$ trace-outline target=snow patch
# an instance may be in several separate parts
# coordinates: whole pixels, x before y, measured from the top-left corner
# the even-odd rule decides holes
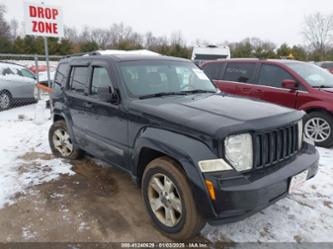
[[[75,174],[71,169],[71,165],[63,160],[56,158],[52,158],[48,143],[48,130],[51,123],[48,119],[44,119],[44,122],[37,126],[34,120],[36,105],[30,105],[9,110],[0,113],[0,127],[2,142],[0,145],[0,160],[1,164],[0,171],[0,202],[0,208],[14,203],[16,196],[20,193],[25,194],[27,189],[34,186],[57,179],[60,175],[71,175]],[[38,158],[30,158],[25,158],[26,153],[36,153]],[[39,158],[38,157],[39,154],[50,158],[47,159]]]

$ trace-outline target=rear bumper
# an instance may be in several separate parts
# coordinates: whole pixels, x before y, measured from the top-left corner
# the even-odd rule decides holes
[[[248,175],[249,176],[240,175],[225,177],[211,175],[206,177],[214,182],[216,187],[216,201],[213,203],[215,211],[214,217],[208,218],[208,222],[213,225],[216,225],[241,220],[263,209],[284,197],[288,194],[289,185],[292,177],[308,169],[307,179],[314,177],[318,169],[319,154],[315,148],[309,144],[305,144],[304,148],[297,156],[297,157],[286,165],[262,177],[258,176]]]

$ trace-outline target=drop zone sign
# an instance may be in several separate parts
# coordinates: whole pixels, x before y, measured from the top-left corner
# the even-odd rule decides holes
[[[24,10],[25,16],[24,20],[25,26],[25,31],[26,35],[32,35],[50,37],[63,37],[64,33],[63,22],[63,16],[62,9],[59,7],[42,4],[28,2],[24,2]]]

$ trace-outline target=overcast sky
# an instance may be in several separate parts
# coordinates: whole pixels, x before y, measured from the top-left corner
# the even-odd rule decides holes
[[[212,43],[217,43],[225,41],[238,41],[247,37],[258,37],[265,40],[270,40],[279,45],[286,42],[292,45],[304,43],[301,32],[304,16],[318,11],[327,14],[333,11],[333,5],[332,0],[278,0],[274,1],[268,0],[233,0],[229,1],[223,0],[95,0],[91,1],[83,0],[53,0],[43,2],[55,5],[62,6],[64,11],[64,23],[69,26],[73,26],[82,29],[85,25],[93,27],[109,27],[112,23],[119,22],[132,26],[134,30],[140,33],[151,31],[156,35],[169,35],[174,31],[181,31],[188,43],[192,44],[197,39],[206,40]],[[21,23],[23,19],[23,0],[1,0],[7,7],[6,19],[10,20],[14,18]]]

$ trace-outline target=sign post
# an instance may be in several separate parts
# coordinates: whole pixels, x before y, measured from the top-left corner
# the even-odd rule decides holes
[[[25,17],[24,21],[25,25],[25,31],[26,35],[31,35],[40,36],[44,37],[45,58],[46,60],[47,68],[48,86],[51,86],[50,76],[49,59],[48,48],[48,44],[47,37],[53,37],[60,38],[64,36],[63,15],[62,8],[55,6],[48,5],[29,2],[24,2],[24,9]]]
[[[49,87],[51,87],[50,73],[49,58],[48,43],[47,37],[44,37],[44,47],[45,55],[47,70],[48,88]]]

